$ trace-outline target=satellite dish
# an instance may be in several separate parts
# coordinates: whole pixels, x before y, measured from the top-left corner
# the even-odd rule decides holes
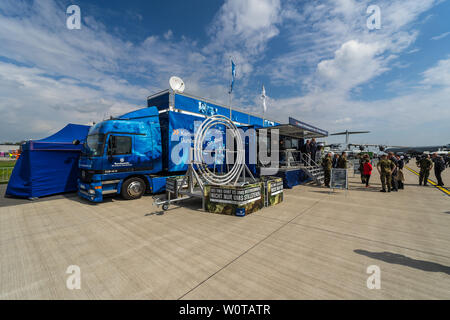
[[[170,86],[172,90],[177,91],[182,93],[184,91],[185,87],[185,85],[182,79],[176,76],[172,76],[169,81]]]

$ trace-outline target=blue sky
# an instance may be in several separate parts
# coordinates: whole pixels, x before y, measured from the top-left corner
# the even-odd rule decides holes
[[[146,105],[145,96],[167,88],[169,76],[178,75],[184,79],[187,92],[224,103],[228,101],[227,93],[230,77],[230,55],[238,67],[232,106],[256,113],[261,112],[261,86],[265,85],[268,102],[268,117],[286,123],[291,116],[330,131],[368,129],[371,134],[352,137],[352,142],[399,145],[450,144],[450,4],[449,0],[383,0],[379,1],[351,0],[325,0],[309,1],[275,0],[105,1],[63,1],[47,0],[35,1],[1,0],[0,8],[0,141],[42,138],[56,131],[68,122],[86,123],[121,114]],[[81,8],[82,30],[67,30],[66,25],[66,7],[74,3]],[[381,30],[369,30],[366,25],[368,5],[380,6]],[[342,137],[329,137],[327,142],[340,142]]]

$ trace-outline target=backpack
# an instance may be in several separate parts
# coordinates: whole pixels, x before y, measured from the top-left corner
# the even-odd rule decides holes
[[[436,164],[435,164],[437,168],[440,172],[443,172],[446,168],[444,161],[442,159],[438,159],[436,162]]]

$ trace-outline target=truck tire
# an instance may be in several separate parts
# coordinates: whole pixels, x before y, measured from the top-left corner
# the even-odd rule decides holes
[[[145,183],[141,178],[137,177],[132,177],[125,181],[122,186],[121,194],[124,199],[129,200],[139,199],[144,193],[146,188],[146,184]]]

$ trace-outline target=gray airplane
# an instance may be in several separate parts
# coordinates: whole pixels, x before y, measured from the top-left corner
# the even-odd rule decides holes
[[[429,153],[436,152],[445,151],[449,152],[450,150],[450,144],[446,144],[448,145],[428,146],[422,146],[400,147],[388,147],[384,150],[387,152],[402,153],[417,154],[421,154],[425,152],[431,152]]]
[[[345,142],[345,146],[348,150],[349,146],[349,139],[350,135],[355,134],[359,134],[370,133],[370,131],[351,131],[345,130],[347,131],[336,133],[330,134],[330,136],[343,135],[347,136],[346,137]]]
[[[346,152],[349,157],[353,157],[360,153],[364,150],[366,146],[370,145],[350,144],[349,141],[350,135],[357,134],[361,134],[370,133],[370,131],[351,131],[347,130],[343,132],[333,133],[329,136],[345,135],[345,144],[340,143],[336,144],[325,145],[325,152],[329,152],[338,153]],[[353,147],[353,146],[358,148],[350,148]]]

